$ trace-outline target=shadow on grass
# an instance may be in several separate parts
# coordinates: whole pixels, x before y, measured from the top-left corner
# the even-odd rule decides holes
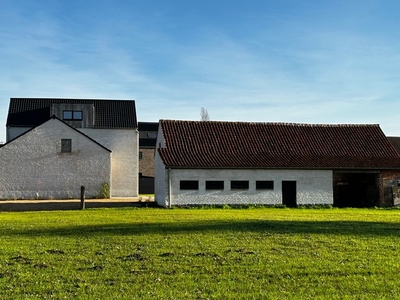
[[[44,228],[31,228],[23,230],[17,229],[5,229],[0,235],[8,236],[13,235],[46,236],[81,236],[104,235],[131,235],[154,234],[187,234],[201,232],[250,232],[264,234],[315,234],[377,236],[400,236],[400,223],[382,222],[344,221],[267,221],[257,220],[235,221],[228,222],[208,220],[207,221],[141,224],[134,223],[130,224],[123,223],[74,226],[63,226]]]

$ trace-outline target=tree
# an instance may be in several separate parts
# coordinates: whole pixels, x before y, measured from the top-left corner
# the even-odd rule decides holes
[[[203,106],[201,109],[201,114],[200,112],[201,117],[201,121],[210,121],[210,119],[207,109],[206,110]]]

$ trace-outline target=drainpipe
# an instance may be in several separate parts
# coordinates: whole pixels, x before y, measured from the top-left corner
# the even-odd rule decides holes
[[[168,205],[170,209],[172,205],[171,204],[172,199],[171,198],[171,175],[170,177],[171,170],[172,169],[168,168],[168,174],[167,172],[168,176],[167,174],[168,178],[168,194],[169,203]]]

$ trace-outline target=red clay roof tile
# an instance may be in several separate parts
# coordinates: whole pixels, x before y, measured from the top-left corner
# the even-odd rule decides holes
[[[157,149],[165,165],[171,167],[194,168],[315,168],[319,169],[358,168],[366,169],[395,168],[400,168],[400,156],[386,137],[378,125],[326,125],[275,123],[220,122],[210,121],[189,121],[161,120],[160,124],[163,132],[166,148]]]

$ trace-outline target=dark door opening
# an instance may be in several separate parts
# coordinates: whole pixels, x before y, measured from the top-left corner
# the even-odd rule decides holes
[[[296,181],[282,181],[282,204],[286,206],[287,207],[295,207],[297,206],[297,202],[296,195],[297,197]]]
[[[373,207],[379,205],[379,177],[377,173],[348,172],[334,172],[334,207],[355,207],[359,208],[364,207]]]

